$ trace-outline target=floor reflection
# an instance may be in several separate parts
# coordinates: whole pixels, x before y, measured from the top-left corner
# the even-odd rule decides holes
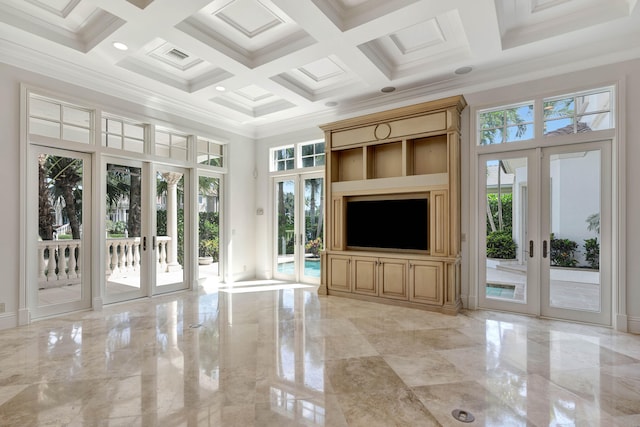
[[[0,425],[14,426],[98,426],[115,425],[162,426],[401,426],[458,425],[450,413],[459,407],[475,415],[475,425],[640,425],[640,337],[607,329],[489,312],[467,312],[452,316],[334,297],[318,297],[314,286],[259,281],[222,286],[197,293],[187,292],[104,307],[103,311],[71,314],[0,332]]]

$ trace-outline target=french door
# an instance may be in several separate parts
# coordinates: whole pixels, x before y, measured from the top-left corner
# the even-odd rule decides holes
[[[185,180],[186,170],[178,168],[158,165],[132,160],[107,158],[103,161],[105,181],[104,187],[105,215],[104,231],[105,241],[104,273],[105,278],[104,299],[107,304],[186,288],[185,271],[185,217]]]
[[[322,174],[299,174],[285,177],[279,177],[274,180],[275,229],[274,241],[275,245],[274,270],[274,276],[282,279],[300,281],[307,283],[320,283],[320,252],[323,248],[324,236],[324,179]]]
[[[605,325],[611,325],[611,145],[608,141],[488,154],[479,156],[479,204],[478,218],[482,218],[479,229],[478,301],[481,307]]]
[[[90,154],[33,145],[30,149],[29,176],[29,206],[38,206],[38,210],[29,209],[28,217],[27,238],[30,255],[27,262],[27,283],[29,283],[27,303],[32,318],[39,318],[87,308],[91,307],[91,220],[92,216],[91,189],[91,158]]]

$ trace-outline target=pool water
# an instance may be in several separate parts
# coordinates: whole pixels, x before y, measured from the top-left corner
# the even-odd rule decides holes
[[[486,297],[504,298],[513,299],[515,294],[515,285],[507,285],[487,283],[486,288]]]
[[[309,277],[320,278],[320,260],[305,260],[304,276]],[[280,273],[292,275],[294,274],[294,263],[295,262],[291,261],[278,264],[277,271]]]

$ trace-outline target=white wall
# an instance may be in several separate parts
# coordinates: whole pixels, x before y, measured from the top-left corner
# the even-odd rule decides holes
[[[230,243],[231,252],[227,254],[227,279],[252,278],[255,274],[255,249],[254,226],[255,182],[253,175],[255,164],[255,144],[253,140],[216,129],[194,121],[62,82],[34,73],[0,63],[0,126],[2,138],[0,142],[0,179],[3,184],[1,196],[3,207],[0,211],[1,242],[0,247],[0,269],[2,276],[0,287],[0,303],[5,303],[5,313],[0,313],[0,329],[16,326],[19,304],[20,256],[18,252],[20,225],[20,185],[24,184],[20,177],[20,87],[21,83],[51,92],[85,105],[100,107],[109,112],[149,122],[172,127],[176,129],[229,143],[228,159],[230,172],[225,178],[227,215],[224,224],[226,236]],[[22,255],[22,259],[32,263],[33,256]]]

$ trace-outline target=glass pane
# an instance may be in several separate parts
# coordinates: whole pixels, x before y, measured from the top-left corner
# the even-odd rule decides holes
[[[610,111],[612,107],[611,104],[611,93],[612,92],[608,91],[598,93],[576,97],[576,110],[581,113],[590,113],[598,111]]]
[[[544,122],[544,134],[552,136],[559,135],[563,135],[570,134],[574,133],[573,118],[563,118],[565,119],[550,120]]]
[[[498,299],[521,303],[526,302],[527,273],[527,258],[525,241],[527,241],[527,158],[522,158],[503,160],[491,160],[486,162],[486,214],[485,218],[486,230],[486,275],[485,294],[487,299]]]
[[[33,117],[45,118],[51,120],[58,122],[60,121],[60,105],[47,101],[31,97],[29,101],[29,115]]]
[[[504,126],[504,111],[500,110],[502,111],[486,112],[480,114],[480,129],[490,129]]]
[[[503,142],[503,136],[502,138],[503,129],[494,129],[492,130],[482,130],[480,133],[480,145],[498,144]]]
[[[108,133],[121,135],[122,133],[122,124],[123,123],[118,120],[108,119],[103,119],[103,132],[108,132]]]
[[[172,138],[172,146],[175,147],[185,148],[186,150],[187,144],[187,138],[183,136],[177,135],[173,135]]]
[[[144,126],[142,125],[136,125],[132,124],[124,123],[124,134],[129,137],[142,140],[143,138],[144,140]]]
[[[528,104],[530,105],[525,105],[505,110],[506,122],[507,125],[516,125],[525,122],[533,122],[533,104]]]
[[[183,272],[184,258],[184,177],[182,173],[167,171],[156,173],[156,189],[157,193],[156,202],[157,228],[156,232],[157,238],[155,251],[157,255],[156,270],[156,288],[184,282]]]
[[[209,144],[208,141],[200,139],[198,139],[197,142],[197,152],[205,154],[208,153],[209,148]]]
[[[316,278],[320,279],[320,253],[323,249],[323,227],[324,223],[323,218],[323,178],[312,178],[304,180],[304,201],[305,205],[304,210],[305,230],[304,228],[305,244],[304,276]]]
[[[89,129],[68,125],[63,125],[63,139],[65,140],[78,142],[83,143],[91,143],[91,134]]]
[[[106,294],[112,297],[123,294],[140,291],[141,250],[140,244],[142,223],[142,179],[141,168],[108,163],[107,168],[105,198],[106,208],[106,260],[105,264],[106,286]]]
[[[294,169],[294,160],[287,160],[286,163],[286,169],[289,170]]]
[[[38,275],[38,307],[81,300],[83,290],[81,285],[82,265],[85,260],[81,260],[83,241],[82,229],[83,195],[83,161],[78,158],[39,154],[38,159],[39,212],[38,221],[39,238],[37,243]]]
[[[308,156],[313,155],[313,145],[311,144],[306,144],[308,145],[304,145],[301,147],[302,151],[302,156]]]
[[[323,166],[325,163],[325,155],[323,154],[316,156],[316,166]]]
[[[37,135],[45,136],[58,139],[60,138],[60,126],[59,122],[55,122],[33,118],[29,118],[29,133]]]
[[[315,146],[315,153],[317,154],[324,153],[325,149],[325,143],[323,142],[321,143],[316,143]]]
[[[313,157],[304,157],[306,158],[302,158],[302,167],[313,167],[314,165],[314,161]]]
[[[163,157],[169,157],[170,155],[170,147],[167,145],[156,144],[156,155]]]
[[[67,106],[63,106],[63,122],[66,123],[88,128],[91,127],[91,116],[90,112]]]
[[[575,111],[575,103],[573,97],[559,100],[549,101],[544,102],[543,110],[545,119],[551,119],[565,117],[570,117],[574,115]]]
[[[209,161],[209,165],[212,166],[222,167],[222,157],[216,156],[212,156],[210,160]]]
[[[133,152],[142,153],[144,152],[144,142],[141,140],[133,139],[129,138],[125,138],[124,142],[124,146],[123,149],[129,151]]]
[[[219,224],[220,202],[220,179],[203,176],[199,176],[198,197],[198,251],[199,261],[198,274],[199,284],[203,285],[207,283],[219,281]]]
[[[209,158],[207,154],[198,154],[197,159],[197,163],[207,165],[209,162]]]
[[[533,138],[533,130],[534,132],[533,124],[521,124],[516,126],[508,126],[506,129],[506,142],[512,142],[519,141],[528,140]]]
[[[550,255],[545,261],[550,263],[550,306],[578,310],[600,312],[600,274],[599,270],[600,260],[599,246],[600,218],[600,187],[601,180],[600,169],[601,159],[599,150],[592,151],[550,155],[551,223]]]
[[[107,135],[106,138],[102,137],[105,139],[106,145],[108,148],[122,149],[122,137],[113,135]]]
[[[600,113],[585,115],[581,116],[577,125],[578,127],[578,132],[585,132],[592,131],[609,129],[613,128],[612,114],[608,112],[604,113]]]
[[[277,270],[279,273],[294,274],[294,270],[295,224],[295,180],[287,180],[276,183],[276,207],[277,229]]]
[[[168,133],[160,131],[156,131],[155,140],[156,144],[170,145],[170,136]]]

